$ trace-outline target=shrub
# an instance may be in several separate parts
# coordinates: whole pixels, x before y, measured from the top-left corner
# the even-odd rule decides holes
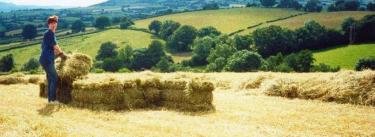
[[[180,27],[180,23],[170,20],[166,20],[168,21],[164,21],[162,24],[159,35],[160,35],[161,38],[165,40],[169,40],[173,33]]]
[[[106,71],[112,72],[116,72],[122,67],[121,62],[122,61],[118,58],[106,58],[103,60],[102,69],[104,69]]]
[[[95,22],[94,26],[99,29],[105,29],[103,28],[107,27],[111,25],[111,22],[109,18],[105,16],[100,16],[102,17],[98,17],[95,21]]]
[[[12,54],[8,54],[4,56],[0,59],[0,72],[8,72],[12,70],[15,67],[14,63],[15,65],[14,61],[13,56]]]
[[[29,24],[24,26],[22,31],[22,35],[24,39],[32,39],[36,37],[37,35],[37,27],[35,25]]]
[[[216,58],[214,62],[210,63],[207,67],[207,71],[214,72],[218,72],[222,71],[225,66],[227,62],[225,58],[221,57],[217,58]]]
[[[182,52],[191,51],[191,47],[190,46],[194,41],[195,37],[196,39],[197,32],[196,28],[192,27],[194,26],[185,25],[181,27],[174,32],[171,38],[172,39],[168,41],[167,45],[169,50],[171,51],[178,52]]]
[[[101,69],[95,68],[97,69],[93,69],[92,72],[97,73],[102,73],[106,72],[102,69]]]
[[[355,67],[355,70],[360,71],[367,69],[375,70],[375,57],[366,57],[368,58],[363,58],[359,59]]]
[[[340,68],[339,66],[335,67],[332,67],[328,65],[321,63],[318,65],[314,65],[311,71],[314,72],[337,72],[341,69]]]
[[[75,23],[74,21],[72,25],[71,28],[72,33],[84,32],[86,27],[84,23],[80,20],[76,20]]]
[[[163,57],[162,57],[160,61],[156,64],[156,68],[160,70],[160,72],[169,72],[171,71],[170,67],[174,64],[167,59],[169,58]]]
[[[124,17],[121,19],[120,26],[120,28],[123,29],[127,29],[131,26],[135,24],[134,23],[130,18]]]
[[[222,33],[220,31],[215,28],[211,26],[207,26],[209,27],[204,27],[198,30],[198,37],[212,36],[215,37],[213,36],[218,36]]]
[[[161,29],[162,24],[163,23],[157,20],[153,20],[155,21],[152,21],[148,27],[150,31],[154,31],[156,35],[157,34],[158,35]]]
[[[21,70],[24,71],[28,71],[37,70],[39,68],[40,64],[38,60],[34,58],[31,58],[28,62],[24,64]]]
[[[293,53],[287,56],[284,60],[284,61],[289,67],[293,68],[294,71],[299,72],[309,72],[312,67],[312,65],[314,61],[314,59],[311,51],[307,50],[304,50],[298,53]]]
[[[116,51],[117,45],[111,42],[107,42],[103,43],[100,47],[100,48],[96,57],[97,60],[102,60],[106,58],[115,58],[117,56],[118,52]]]
[[[213,39],[209,37],[203,37],[205,38],[196,39],[193,45],[193,53],[191,61],[192,64],[190,65],[197,66],[205,65],[209,62],[207,62],[207,58],[209,55],[211,50],[214,46],[215,44]]]
[[[120,73],[131,73],[132,71],[127,68],[122,68],[117,71]]]
[[[230,58],[229,56],[228,62],[225,68],[226,70],[231,71],[239,72],[254,71],[258,69],[261,65],[261,57],[258,53],[245,50],[244,50],[234,53]]]

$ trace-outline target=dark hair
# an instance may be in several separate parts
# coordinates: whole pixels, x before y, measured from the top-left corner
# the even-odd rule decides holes
[[[49,23],[47,24],[56,23],[58,22],[58,16],[57,16],[53,15],[55,16],[50,16],[47,21]]]

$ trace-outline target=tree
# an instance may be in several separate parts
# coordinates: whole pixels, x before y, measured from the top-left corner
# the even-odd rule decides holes
[[[116,58],[117,54],[119,53],[116,51],[117,45],[111,42],[106,42],[104,43],[100,46],[100,48],[96,57],[97,60],[103,60],[107,58]]]
[[[197,33],[198,33],[198,37],[213,36],[213,37],[221,35],[221,32],[219,31],[215,28],[211,26],[207,26],[209,27],[204,27],[200,29],[199,29]]]
[[[357,21],[352,17],[349,17],[345,19],[344,20],[341,25],[341,30],[344,31],[344,32],[348,37],[350,32],[351,27],[355,27],[357,25]]]
[[[180,27],[180,23],[170,20],[165,21],[163,22],[160,30],[160,34],[159,34],[161,38],[165,40],[169,40],[173,33]]]
[[[71,27],[72,33],[84,32],[86,27],[84,23],[80,20],[76,20],[72,25]]]
[[[210,4],[206,4],[203,6],[203,10],[212,10],[219,9],[219,5],[216,3],[208,3]]]
[[[171,38],[172,39],[168,41],[167,44],[168,49],[174,52],[184,52],[191,51],[191,49],[189,45],[193,43],[194,39],[195,39],[197,34],[197,31],[193,26],[185,25],[183,26],[182,26],[177,30],[174,32]]]
[[[113,17],[112,20],[112,24],[119,24],[121,21],[121,17]]]
[[[312,67],[312,65],[314,61],[314,59],[311,51],[307,50],[304,50],[298,53],[293,53],[287,56],[284,60],[285,63],[288,64],[289,67],[293,68],[294,71],[299,72],[309,72]]]
[[[279,8],[290,8],[299,9],[303,6],[297,2],[299,1],[293,0],[280,0],[280,3],[278,5]]]
[[[119,51],[119,53],[118,57],[121,61],[122,62],[122,66],[127,68],[131,68],[131,67],[133,60],[133,49],[130,45],[126,45],[125,48],[121,48]]]
[[[324,48],[327,45],[325,40],[326,36],[326,32],[327,32],[324,26],[321,25],[315,21],[309,21],[305,23],[304,27],[299,28],[295,31],[298,41],[298,46],[299,50],[306,49],[311,49],[311,50]]]
[[[375,15],[373,14],[371,15],[367,15],[360,20],[356,29],[356,40],[358,40],[358,42],[371,42],[375,41]]]
[[[2,25],[0,23],[0,38],[6,37],[5,36],[6,28]]]
[[[8,72],[10,71],[15,67],[14,62],[13,56],[12,54],[8,54],[4,56],[0,59],[0,72]]]
[[[103,29],[111,25],[110,19],[109,18],[105,16],[100,16],[102,17],[98,17],[95,22],[94,26],[99,29]]]
[[[368,58],[363,58],[359,59],[357,63],[356,62],[355,70],[360,71],[367,69],[375,70],[375,57],[366,57]]]
[[[150,69],[152,66],[152,60],[147,55],[147,48],[140,48],[142,49],[138,49],[134,50],[133,58],[133,62],[132,67],[134,70],[139,70]]]
[[[258,29],[253,32],[253,37],[255,45],[255,47],[259,54],[260,54],[264,57],[268,57],[272,55],[274,55],[280,52],[283,54],[287,54],[293,52],[297,50],[297,44],[296,37],[293,31],[286,29],[284,29],[279,26],[272,26],[274,25],[267,27]]]
[[[360,2],[357,0],[337,0],[335,3],[330,5],[328,9],[328,11],[355,11],[359,10],[360,6]]]
[[[372,2],[368,3],[367,8],[368,11],[375,11],[375,3],[370,3]]]
[[[239,50],[250,50],[250,46],[253,42],[251,36],[249,35],[235,35],[234,40],[234,46],[237,50],[241,51]]]
[[[273,71],[279,71],[278,68],[281,68],[279,66],[284,63],[283,62],[284,56],[280,53],[278,53],[278,54],[274,56],[269,56],[271,57],[267,58],[266,63],[267,61],[267,66],[266,70]]]
[[[215,62],[213,62],[208,65],[207,66],[207,70],[211,72],[218,72],[222,71],[226,64],[227,63],[225,58],[221,57],[217,58],[213,61]]]
[[[31,58],[28,62],[23,65],[22,70],[23,71],[30,71],[39,69],[40,64],[38,60],[34,58]]]
[[[323,9],[322,8],[321,4],[319,0],[310,0],[306,3],[305,7],[305,11],[310,12],[319,12]]]
[[[149,57],[151,61],[151,66],[153,66],[159,62],[162,57],[166,56],[166,55],[163,49],[164,45],[160,41],[156,40],[154,40],[154,42],[153,40],[149,46],[148,45],[147,53],[146,53],[148,58]]]
[[[262,6],[267,7],[273,7],[276,3],[276,1],[274,0],[260,0]]]
[[[134,23],[130,18],[124,17],[121,19],[120,26],[120,28],[123,29],[127,29],[131,26],[135,24]]]
[[[122,61],[118,58],[105,58],[102,65],[102,69],[106,71],[112,72],[116,72],[122,67],[121,62]]]
[[[171,71],[170,67],[174,64],[173,63],[169,61],[167,57],[162,57],[158,63],[156,64],[156,68],[157,68],[162,72],[171,72]]]
[[[262,58],[261,57],[258,53],[249,51],[247,50],[243,50],[235,53],[229,58],[226,66],[225,67],[226,70],[231,71],[240,72],[255,71],[261,66],[261,62]]]
[[[154,31],[154,33],[158,35],[160,31],[162,26],[162,22],[161,22],[157,20],[153,20],[148,27],[150,31]]]
[[[213,39],[209,37],[203,37],[205,38],[201,38],[194,41],[193,48],[193,53],[191,61],[192,64],[190,65],[196,66],[200,66],[205,65],[209,62],[207,62],[207,57],[208,57],[211,50],[214,46],[214,44],[215,44]]]
[[[211,63],[215,62],[216,59],[221,57],[222,58],[226,59],[233,55],[236,51],[234,47],[232,45],[224,44],[220,44],[218,45],[213,49],[211,51],[208,57],[207,56],[207,60],[210,64]]]
[[[37,29],[35,25],[29,24],[24,26],[22,31],[22,35],[24,39],[32,39],[36,37],[37,35]]]

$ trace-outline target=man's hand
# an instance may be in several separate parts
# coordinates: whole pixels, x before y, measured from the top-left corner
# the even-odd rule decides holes
[[[58,54],[58,58],[59,56],[62,60],[66,60],[67,58],[67,57],[64,52],[62,52]]]

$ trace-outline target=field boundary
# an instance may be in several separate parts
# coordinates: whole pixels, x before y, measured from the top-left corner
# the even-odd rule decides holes
[[[284,20],[292,18],[303,15],[310,14],[307,12],[302,12],[304,13],[295,14],[285,17],[278,18],[276,19],[270,20],[263,22],[247,27],[248,28],[238,30],[228,34],[230,36],[232,36],[239,33],[243,32],[243,31],[252,29],[262,25],[267,24],[273,23],[275,22]]]

